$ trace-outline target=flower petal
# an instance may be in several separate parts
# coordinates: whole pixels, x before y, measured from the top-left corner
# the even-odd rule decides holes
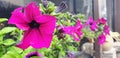
[[[71,35],[76,42],[78,42],[80,40],[79,36],[75,33],[72,33],[68,35]]]
[[[28,30],[30,28],[28,24],[16,24],[16,26],[20,29],[24,30]]]
[[[95,21],[91,24],[93,25],[90,25],[90,29],[93,31],[97,31],[95,30],[98,29],[98,26],[96,22]]]
[[[46,15],[41,15],[39,16],[38,16],[35,18],[38,23],[47,23],[51,21],[52,21],[56,22],[56,18],[54,16]]]
[[[100,42],[98,42],[100,45],[104,43],[106,40],[106,36],[103,34],[102,34],[98,37],[98,41]]]
[[[16,46],[24,50],[25,49],[29,47],[30,45],[30,39],[32,39],[28,36],[32,36],[28,34],[31,33],[31,30],[27,30],[29,31],[25,31],[24,36],[20,43],[19,42]]]
[[[12,13],[12,15],[9,20],[8,23],[9,24],[14,24],[19,28],[23,30],[28,30],[29,28],[29,27],[26,20],[25,19],[27,18],[25,18],[23,13],[21,12],[22,8],[22,7],[15,9]]]
[[[107,34],[110,35],[110,29],[108,25],[105,25],[104,28],[104,32],[107,36]]]
[[[46,21],[45,23],[41,23],[41,24],[39,28],[43,32],[47,34],[52,34],[53,33],[56,25],[56,19],[54,17],[47,18],[43,20]],[[48,17],[47,15],[46,17]],[[47,19],[48,21],[46,21]],[[45,17],[44,18],[45,18]],[[41,22],[42,22],[42,21]]]
[[[92,17],[89,17],[89,18],[85,24],[83,24],[83,27],[90,25],[94,22]]]
[[[81,31],[78,31],[76,27],[72,26],[67,26],[69,27],[64,26],[63,29],[64,33],[69,35],[73,37],[73,38],[77,43],[79,41],[81,37],[79,37],[83,34],[77,33]]]
[[[83,28],[81,21],[79,20],[78,19],[75,25],[76,29],[80,30],[78,31],[82,30],[82,26]]]
[[[74,26],[69,26],[67,27],[65,26],[63,27],[64,33],[69,34],[73,33],[74,29],[75,29]]]
[[[31,22],[34,18],[35,19],[34,17],[41,15],[41,13],[39,7],[35,5],[35,2],[32,2],[25,7],[25,11],[24,12],[27,18],[28,19],[30,19],[27,21]]]
[[[108,21],[104,18],[101,18],[96,21],[101,24],[106,24],[107,22]]]
[[[83,33],[81,31],[77,31],[79,32],[76,32],[77,35],[80,39],[82,37]]]
[[[44,32],[40,30],[40,32],[38,29],[34,29],[32,30],[30,36],[31,34],[30,38],[32,39],[30,43],[32,47],[37,49],[40,48],[48,48],[50,45],[52,38],[52,34],[48,34],[50,35],[44,33]]]
[[[34,48],[48,48],[50,45],[52,39],[53,33],[54,32],[55,26],[56,25],[56,20],[55,19],[51,19],[50,21],[41,24],[39,28],[39,30],[36,30],[36,33],[33,33],[33,35],[32,36],[34,36],[34,39],[31,41],[36,44],[31,44]],[[37,41],[36,43],[34,41]],[[37,38],[35,38],[36,36]],[[38,43],[37,42],[38,42]]]
[[[88,24],[89,26],[89,24],[94,22],[92,17],[89,17],[88,21],[85,23]]]

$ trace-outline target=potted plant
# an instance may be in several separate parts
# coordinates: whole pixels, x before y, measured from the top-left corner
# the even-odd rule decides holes
[[[67,57],[72,58],[74,55],[73,51],[76,52],[78,51],[78,47],[81,45],[79,44],[84,37],[88,37],[85,39],[90,39],[99,40],[98,44],[100,44],[100,45],[104,43],[106,39],[106,35],[109,35],[109,27],[107,24],[107,23],[106,19],[102,18],[101,18],[97,20],[93,20],[91,16],[88,20],[86,20],[84,15],[80,14],[74,14],[67,12],[60,12],[63,11],[66,7],[67,9],[67,4],[66,6],[65,2],[61,2],[61,3],[57,8],[52,2],[48,1],[41,1],[43,2],[38,5],[40,6],[36,6],[35,2],[32,2],[23,8],[22,7],[18,8],[13,11],[11,16],[8,21],[9,24],[12,24],[16,26],[16,27],[2,28],[0,31],[0,35],[1,43],[0,47],[2,47],[2,51],[1,49],[2,54],[0,54],[1,57],[4,58],[22,58],[27,57],[25,58],[35,57],[54,58],[60,58]],[[11,36],[13,36],[12,39],[9,40],[4,38],[6,38],[7,33],[8,34]],[[12,44],[10,43],[13,42]],[[5,21],[7,21],[6,19]],[[1,33],[2,31],[2,35]],[[9,38],[11,38],[10,36]],[[9,31],[6,31],[7,30]],[[16,39],[13,39],[14,38]],[[5,40],[5,43],[4,41]]]

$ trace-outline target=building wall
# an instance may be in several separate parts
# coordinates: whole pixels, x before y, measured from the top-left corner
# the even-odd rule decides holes
[[[115,31],[120,33],[120,25],[119,27],[120,23],[120,0],[114,0],[114,13],[113,14],[114,18],[113,16],[114,22],[114,31]]]
[[[12,11],[16,8],[21,6],[25,6],[27,4],[32,1],[37,1],[37,5],[40,1],[41,0],[0,0],[0,19],[2,17],[9,18],[11,14]]]

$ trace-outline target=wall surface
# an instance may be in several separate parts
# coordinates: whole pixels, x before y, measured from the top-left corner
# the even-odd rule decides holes
[[[2,17],[9,18],[11,14],[12,11],[16,8],[21,7],[19,6],[24,6],[30,2],[33,1],[37,1],[37,5],[40,1],[41,0],[0,0],[0,19]]]
[[[114,0],[114,29],[115,27],[114,31],[116,31],[120,33],[120,0]]]

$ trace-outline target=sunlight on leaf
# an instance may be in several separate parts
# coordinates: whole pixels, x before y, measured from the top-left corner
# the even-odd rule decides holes
[[[32,58],[40,58],[36,56],[32,56],[34,57],[29,57]]]
[[[0,36],[0,46],[3,42],[3,36]]]
[[[7,21],[9,19],[5,18],[0,18],[0,23],[3,22]]]
[[[16,42],[12,39],[7,39],[3,41],[3,44],[6,45],[11,45],[15,43]]]
[[[1,30],[0,31],[0,36],[7,33],[11,32],[17,29],[16,27],[5,27]]]
[[[12,51],[13,51],[17,53],[22,53],[23,51],[23,50],[17,47],[13,46],[11,47],[7,50]]]
[[[17,55],[17,53],[10,51],[8,51],[4,56],[3,54],[2,58],[20,58],[20,55]]]

